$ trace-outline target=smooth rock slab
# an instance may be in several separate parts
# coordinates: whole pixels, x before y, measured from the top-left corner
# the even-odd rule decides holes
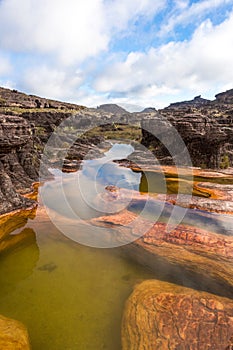
[[[137,286],[127,301],[123,315],[122,326],[122,350],[129,350],[225,350],[230,349],[233,344],[233,300],[216,296],[205,292],[199,292],[179,286],[155,280],[148,280]]]
[[[27,330],[25,326],[21,323],[18,321],[10,319],[0,315],[0,349],[5,350],[30,350],[31,348]]]

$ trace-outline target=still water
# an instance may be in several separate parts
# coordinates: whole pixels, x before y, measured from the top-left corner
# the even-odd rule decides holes
[[[33,350],[95,350],[99,349],[116,350],[121,350],[120,333],[121,319],[125,301],[132,291],[134,284],[155,277],[167,280],[166,271],[160,271],[157,276],[145,267],[139,265],[133,261],[129,260],[121,248],[98,249],[93,247],[96,243],[92,236],[88,246],[80,244],[80,240],[87,235],[85,220],[111,212],[112,208],[103,209],[98,206],[98,193],[108,185],[114,185],[128,189],[139,190],[142,174],[133,172],[114,163],[112,159],[119,159],[133,151],[130,145],[115,145],[101,159],[84,161],[82,168],[78,173],[64,174],[57,170],[53,171],[55,176],[54,180],[47,183],[41,188],[40,206],[34,219],[29,219],[25,225],[11,234],[18,234],[27,227],[30,238],[20,245],[0,255],[0,314],[22,321],[28,328]],[[231,220],[227,217],[189,210],[183,221],[202,227],[211,227],[212,231],[230,233]],[[67,226],[72,230],[70,235],[59,230],[57,223],[72,220],[79,215],[80,221],[74,225]],[[54,224],[45,212],[42,201],[45,202],[50,216],[57,219]],[[152,203],[148,215],[152,215],[155,209]],[[81,185],[77,187],[77,174]],[[162,178],[160,186],[164,186]],[[130,208],[136,211],[140,208]],[[169,212],[169,205],[165,213]],[[161,220],[167,219],[165,215]]]

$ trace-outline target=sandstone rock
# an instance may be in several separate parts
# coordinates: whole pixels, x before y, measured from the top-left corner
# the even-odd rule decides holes
[[[6,237],[8,237],[10,233],[25,226],[29,219],[34,219],[36,214],[36,207],[32,208],[23,210],[21,209],[17,211],[11,212],[11,213],[0,216],[0,241]]]
[[[177,281],[182,281],[182,277],[186,274],[194,280],[202,280],[208,290],[208,283],[216,283],[223,286],[229,292],[229,296],[233,291],[233,237],[211,232],[195,227],[180,224],[174,228],[169,228],[164,222],[154,222],[140,216],[127,210],[124,210],[114,215],[110,215],[97,218],[91,220],[92,225],[108,227],[114,229],[120,242],[133,242],[123,247],[129,257],[156,271],[161,267],[166,269],[170,275],[176,275],[178,270],[182,272],[182,276],[177,275]]]
[[[5,350],[30,350],[30,343],[28,333],[26,328],[23,324],[18,321],[7,318],[3,316],[0,316],[0,349]]]
[[[122,349],[125,350],[184,350],[188,349],[197,350],[225,350],[230,349],[233,344],[233,300],[220,297],[204,292],[199,292],[189,289],[164,282],[153,280],[149,280],[142,283],[136,287],[126,303],[122,323]]]

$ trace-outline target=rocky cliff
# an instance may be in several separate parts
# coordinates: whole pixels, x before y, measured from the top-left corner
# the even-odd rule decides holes
[[[163,164],[172,164],[174,156],[172,157],[165,146],[156,138],[153,135],[168,135],[165,137],[169,138],[168,132],[170,123],[176,128],[183,140],[189,152],[193,166],[208,168],[226,168],[233,164],[233,135],[232,131],[233,125],[233,89],[217,95],[215,101],[210,101],[203,99],[199,96],[190,101],[172,104],[168,107],[160,111],[156,114],[150,113],[145,117],[142,118],[142,143],[151,149]],[[176,140],[171,138],[169,142],[175,154],[176,152]],[[165,124],[162,134],[159,129],[161,121],[161,115],[164,119]]]
[[[43,148],[54,128],[73,113],[76,113],[84,107],[46,99],[21,93],[15,90],[0,88],[0,215],[13,210],[34,206],[36,202],[22,195],[32,191],[32,183],[38,181],[40,162],[40,158]]]
[[[0,115],[0,213],[4,213],[19,208],[32,205],[32,201],[21,196],[20,193],[24,193],[30,191],[32,183],[38,179],[38,168],[39,160],[33,146],[33,138],[32,136],[33,130],[27,122],[26,120],[20,117],[12,116]]]

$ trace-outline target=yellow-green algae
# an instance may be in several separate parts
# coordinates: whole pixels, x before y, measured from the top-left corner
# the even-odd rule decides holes
[[[119,249],[111,249],[107,250],[84,247],[69,240],[62,236],[48,220],[43,220],[39,217],[26,225],[33,228],[35,235],[34,241],[30,240],[27,245],[19,246],[7,253],[0,255],[0,313],[12,318],[17,319],[24,323],[28,329],[33,350],[59,350],[70,349],[75,350],[102,349],[117,350],[121,349],[120,340],[120,329],[123,306],[135,283],[153,277],[149,271],[123,257]]]

